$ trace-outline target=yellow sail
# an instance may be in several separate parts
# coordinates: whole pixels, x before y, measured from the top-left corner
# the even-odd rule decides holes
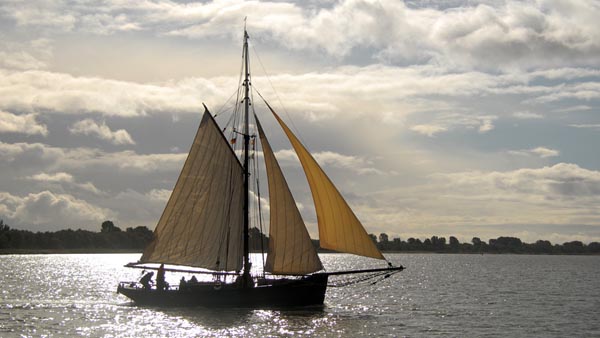
[[[288,275],[295,275],[306,274],[321,270],[323,266],[311,241],[310,236],[302,219],[289,188],[259,121],[255,115],[263,151],[268,179],[270,206],[270,217],[269,248],[265,267],[265,271],[275,274]]]
[[[380,259],[385,259],[369,236],[364,228],[337,189],[313,157],[269,105],[269,108],[283,129],[291,143],[302,165],[310,187],[314,201],[318,222],[320,246],[327,249]]]
[[[216,270],[238,271],[242,268],[243,246],[243,168],[209,112],[205,111],[196,136],[177,182],[155,230],[153,240],[143,253],[140,263],[164,263],[199,267]]]

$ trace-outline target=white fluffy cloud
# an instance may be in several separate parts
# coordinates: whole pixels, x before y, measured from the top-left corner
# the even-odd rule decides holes
[[[30,176],[29,178],[36,181],[49,182],[67,182],[69,183],[74,181],[74,179],[72,175],[64,172],[59,172],[53,174],[41,173],[34,175]]]
[[[77,188],[84,191],[90,192],[97,195],[102,195],[103,193],[91,182],[80,183],[76,182],[74,177],[70,174],[65,172],[59,172],[51,174],[46,173],[42,172],[34,175],[29,176],[27,179],[43,183],[58,183],[65,184],[69,188]]]
[[[0,157],[5,165],[23,158],[33,158],[39,162],[52,163],[65,156],[65,152],[63,149],[55,147],[51,147],[41,143],[26,143],[22,142],[18,143],[8,143],[0,142]]]
[[[560,152],[557,150],[544,147],[537,147],[530,149],[509,151],[509,154],[523,156],[538,156],[542,158],[546,158],[559,156]]]
[[[45,136],[49,133],[46,125],[38,123],[36,120],[36,114],[30,114],[16,115],[8,112],[0,111],[0,133],[5,132],[17,133],[21,133],[31,135],[39,134]]]
[[[114,168],[125,171],[144,172],[180,170],[187,154],[138,154],[133,151],[110,152],[106,152],[99,149],[87,148],[70,148],[68,149],[50,146],[40,143],[16,143],[12,144],[0,142],[0,159],[8,163],[34,157],[38,158],[44,162],[46,167],[60,169],[87,168],[103,166]]]
[[[419,125],[415,125],[410,128],[412,130],[421,134],[426,135],[430,137],[432,137],[437,133],[442,132],[447,130],[447,128],[443,126],[434,125],[426,124],[421,124]]]
[[[0,108],[29,112],[41,110],[66,114],[75,114],[99,112],[105,115],[130,117],[144,115],[150,112],[198,112],[202,104],[200,97],[211,97],[216,103],[223,94],[215,90],[213,82],[201,79],[189,79],[180,81],[176,83],[166,83],[162,85],[142,84],[89,77],[76,77],[66,74],[40,71],[13,72],[0,69]],[[236,84],[232,83],[228,88],[234,88]],[[218,82],[218,78],[213,81]]]
[[[497,119],[497,116],[489,115],[483,115],[459,113],[438,113],[431,123],[413,125],[410,129],[418,133],[432,137],[436,134],[460,128],[463,128],[469,130],[477,130],[478,133],[485,133],[494,129],[493,121]]]
[[[569,126],[576,128],[588,129],[599,130],[600,132],[600,124],[570,124]]]
[[[31,193],[25,196],[16,196],[6,192],[0,192],[0,212],[7,217],[10,222],[23,226],[43,226],[44,230],[54,230],[63,229],[69,227],[78,227],[89,224],[97,224],[113,215],[109,210],[92,205],[85,201],[76,198],[67,194],[56,194],[50,191],[42,191],[38,193]]]
[[[157,0],[129,3],[118,1],[108,1],[101,4],[89,3],[72,6],[66,1],[38,2],[34,5],[24,6],[18,2],[8,3],[0,8],[0,13],[13,18],[19,26],[64,31],[82,31],[104,35],[123,31],[144,30],[166,35],[176,35],[197,38],[210,38],[228,36],[240,37],[241,18],[249,16],[248,26],[252,33],[294,49],[310,49],[321,50],[333,56],[345,56],[356,48],[372,48],[377,59],[393,61],[434,59],[438,62],[464,65],[480,65],[486,67],[552,65],[567,59],[584,64],[597,63],[596,57],[600,49],[600,32],[596,20],[600,13],[600,6],[593,0],[567,2],[556,0],[532,1],[502,1],[486,4],[464,4],[445,9],[410,7],[403,2],[391,0],[372,1],[366,0],[345,0],[322,8],[310,7],[304,8],[296,4],[275,2],[213,1],[202,3],[181,3]]]
[[[127,131],[123,129],[112,131],[103,121],[101,125],[91,119],[85,119],[77,122],[69,129],[71,133],[75,134],[94,135],[102,139],[109,141],[114,144],[118,145],[127,144],[135,144],[135,142]]]
[[[518,119],[539,119],[543,118],[543,115],[536,113],[525,111],[521,112],[517,112],[513,113],[513,116]]]
[[[369,194],[371,202],[359,205],[360,215],[365,224],[375,230],[395,229],[404,238],[409,235],[421,236],[430,234],[432,225],[441,233],[458,234],[462,232],[469,233],[468,227],[476,227],[476,234],[482,238],[510,234],[521,224],[586,224],[600,226],[600,172],[586,169],[570,163],[560,163],[552,166],[504,171],[472,171],[430,175],[429,181],[409,187],[385,190]],[[485,225],[492,225],[493,232],[487,232]]]
[[[542,105],[572,100],[588,101],[600,96],[600,88],[593,80],[594,72],[587,70],[568,69],[560,73],[567,77],[580,76],[585,80],[579,83],[565,83],[529,86],[528,83],[550,75],[538,71],[497,74],[489,74],[475,71],[458,73],[431,66],[396,67],[374,65],[362,67],[340,67],[317,73],[273,75],[269,78],[254,76],[253,83],[266,97],[277,97],[270,89],[271,82],[281,96],[286,97],[286,106],[291,113],[312,121],[331,120],[343,116],[347,119],[363,116],[401,125],[408,115],[435,111],[434,118],[414,123],[413,130],[428,135],[460,128],[472,129],[482,133],[492,130],[498,113],[491,114],[474,107],[471,98],[490,97],[499,99],[526,96],[525,100],[514,105]],[[202,110],[202,100],[215,109],[229,98],[231,88],[236,88],[236,77],[195,78],[147,84],[90,77],[76,77],[66,74],[42,71],[13,72],[0,70],[0,109],[30,113],[38,111],[57,114],[81,114],[98,113],[108,116],[138,117],[153,113],[197,113]],[[125,134],[117,135],[107,127],[86,119],[77,128],[115,141],[128,142]],[[513,116],[511,111],[502,114]]]
[[[448,179],[449,187],[461,189],[474,189],[470,193],[481,196],[492,193],[500,198],[503,193],[521,193],[539,197],[548,201],[559,199],[564,201],[576,199],[583,200],[589,198],[600,199],[600,172],[582,168],[575,164],[560,163],[552,166],[535,169],[521,169],[505,172],[477,172],[479,171],[435,175],[439,179]]]

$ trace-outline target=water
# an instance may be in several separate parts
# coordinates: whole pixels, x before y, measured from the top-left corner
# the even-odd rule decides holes
[[[139,259],[139,254],[74,254],[70,255],[20,255],[0,256],[0,337],[287,337],[291,336],[322,337],[429,337],[433,336],[478,337],[600,337],[600,256],[462,255],[410,254],[386,255],[395,263],[405,265],[408,269],[374,285],[363,284],[328,289],[325,308],[321,309],[284,311],[231,309],[165,309],[137,307],[115,292],[118,280],[134,280],[141,271],[121,267],[125,263]],[[347,255],[323,254],[321,259],[330,270],[366,267],[370,261]],[[168,279],[176,284],[181,275],[167,274]]]

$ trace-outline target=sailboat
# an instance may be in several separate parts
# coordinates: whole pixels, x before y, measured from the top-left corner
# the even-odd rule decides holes
[[[320,248],[378,259],[387,262],[384,267],[346,271],[325,271],[278,162],[257,116],[253,114],[255,130],[261,143],[268,181],[270,212],[268,249],[262,272],[253,272],[249,242],[250,232],[250,173],[251,147],[255,147],[257,136],[250,132],[251,87],[248,50],[249,35],[244,27],[243,58],[243,81],[237,93],[243,93],[243,127],[242,131],[233,130],[233,134],[244,137],[240,159],[234,149],[235,139],[229,140],[206,106],[197,133],[176,184],[155,229],[153,240],[145,249],[139,261],[127,264],[126,267],[158,271],[157,281],[165,272],[179,272],[212,276],[210,280],[189,282],[183,280],[179,287],[151,286],[133,282],[120,282],[117,291],[138,304],[159,306],[284,307],[323,305],[330,276],[355,275],[361,280],[372,278],[385,278],[404,269],[387,261],[341,194],[311,154],[265,99],[266,106],[286,135],[298,157],[310,187],[317,217]]]

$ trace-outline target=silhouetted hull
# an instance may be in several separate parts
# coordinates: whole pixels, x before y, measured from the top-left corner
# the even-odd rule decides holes
[[[243,288],[233,284],[226,284],[220,285],[209,283],[205,283],[187,287],[181,290],[169,290],[159,291],[155,289],[147,290],[123,283],[119,285],[117,292],[128,297],[138,304],[142,305],[165,306],[194,306],[217,307],[247,307],[258,308],[281,307],[312,306],[323,304],[327,285],[328,274],[316,274],[295,280],[282,279],[272,281],[267,284],[249,288]]]

